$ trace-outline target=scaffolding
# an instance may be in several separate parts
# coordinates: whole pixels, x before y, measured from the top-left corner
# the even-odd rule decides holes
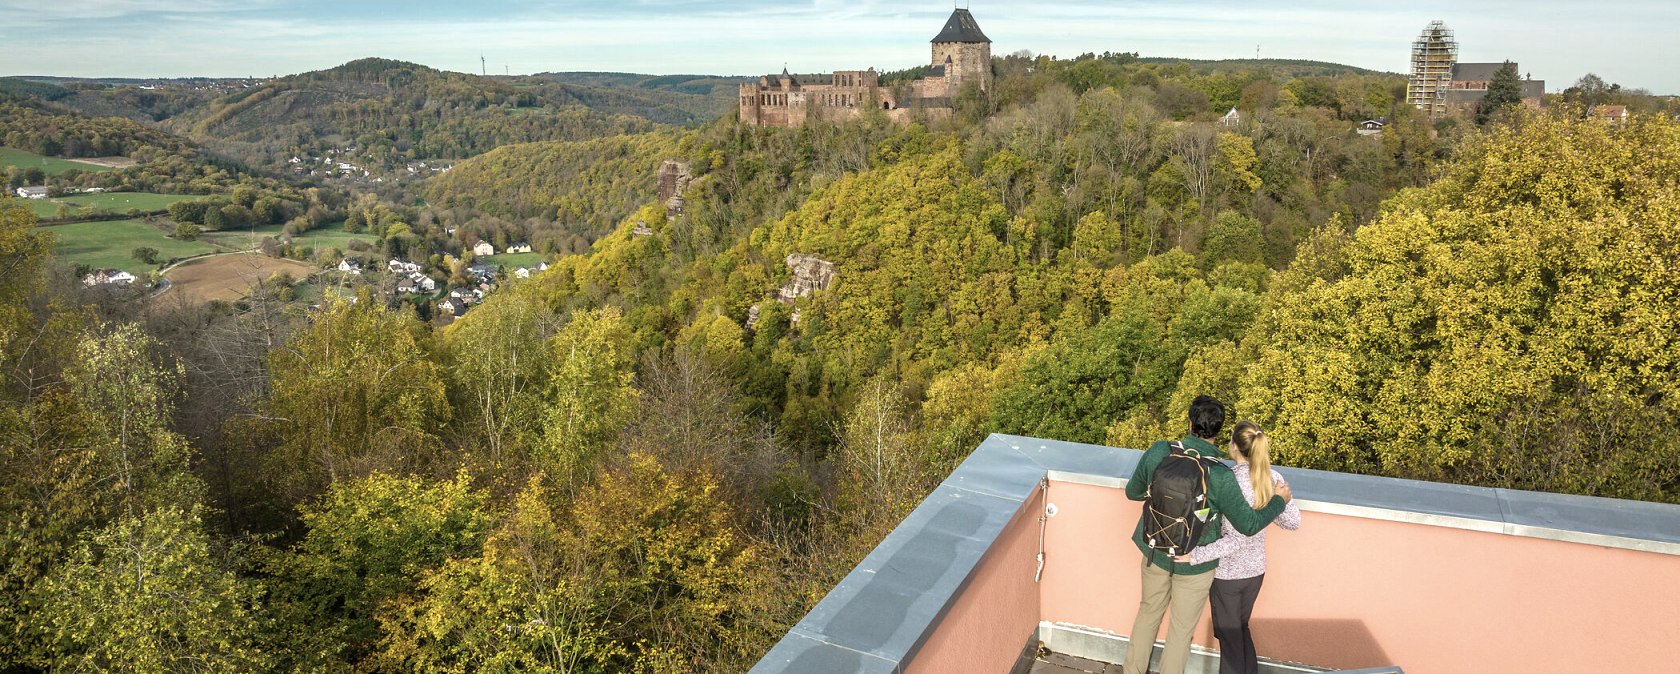
[[[1447,113],[1446,92],[1451,87],[1453,66],[1456,62],[1457,46],[1452,30],[1445,25],[1443,21],[1437,20],[1430,23],[1413,43],[1411,54],[1412,71],[1407,90],[1407,101],[1433,118]]]

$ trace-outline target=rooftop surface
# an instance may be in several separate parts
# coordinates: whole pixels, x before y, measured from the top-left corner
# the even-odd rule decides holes
[[[941,31],[931,42],[938,43],[952,42],[963,43],[987,43],[991,42],[980,29],[974,18],[967,9],[958,8],[954,10]]]
[[[1436,644],[1410,633],[1427,625],[1499,626],[1537,620],[1539,625],[1502,639],[1516,653],[1565,638],[1548,632],[1574,620],[1598,638],[1623,641],[1619,654],[1635,653],[1654,626],[1680,621],[1680,608],[1641,606],[1661,614],[1623,619],[1628,604],[1640,604],[1624,585],[1680,585],[1680,506],[1518,491],[1281,468],[1313,524],[1272,541],[1275,564],[1289,564],[1297,572],[1269,580],[1264,606],[1289,614],[1263,617],[1271,634],[1306,634],[1323,653],[1356,641],[1381,660],[1352,666],[1406,665],[1407,649],[1429,646],[1432,654],[1464,647],[1455,641]],[[1067,620],[1118,635],[1127,631],[1136,600],[1117,595],[1136,583],[1134,567],[1123,540],[1136,516],[1117,512],[1128,502],[1113,488],[1125,485],[1141,451],[994,434],[985,442],[759,662],[752,672],[1008,671],[1043,626]],[[1559,589],[1617,605],[1546,611],[1523,605],[1536,595],[1523,573],[1569,574],[1566,568],[1593,568],[1603,587],[1573,581]],[[1446,620],[1438,613],[1410,622],[1391,616],[1382,602],[1419,603],[1431,591],[1472,603],[1472,607]],[[1110,594],[1098,617],[1064,607],[1068,600],[1052,593]],[[1049,562],[1034,572],[1033,547],[1047,551],[1044,511],[1046,503],[1060,504],[1063,513],[1049,526]],[[1014,622],[989,634],[969,628],[973,616],[1008,612]],[[1469,571],[1443,584],[1427,576],[1444,556]],[[933,657],[986,658],[992,665],[932,666]],[[1302,615],[1325,605],[1344,612],[1333,616]],[[1501,554],[1534,561],[1525,567],[1501,561]],[[1466,588],[1484,588],[1489,597],[1463,597]],[[1319,550],[1292,550],[1320,536]],[[974,634],[951,637],[941,627]],[[1471,665],[1486,654],[1461,656]]]

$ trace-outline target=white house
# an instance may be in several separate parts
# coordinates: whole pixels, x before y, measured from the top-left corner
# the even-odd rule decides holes
[[[16,193],[18,197],[28,199],[42,199],[47,197],[49,192],[49,188],[45,186],[29,186],[27,187],[21,187],[17,188]]]
[[[346,258],[341,261],[337,267],[337,271],[358,275],[362,273],[361,264],[357,261],[350,258]]]
[[[1356,133],[1361,136],[1380,135],[1384,129],[1385,121],[1374,119],[1370,119],[1359,123],[1356,129]]]
[[[1243,114],[1233,106],[1225,115],[1220,118],[1219,123],[1223,126],[1239,126],[1243,121]]]
[[[532,248],[529,243],[523,242],[511,244],[507,249],[506,252],[511,253],[528,253],[532,251]]]
[[[486,241],[480,240],[473,247],[473,252],[475,256],[484,257],[495,255],[495,249],[493,245]]]
[[[83,278],[84,285],[90,287],[103,284],[126,286],[137,280],[136,276],[120,269],[108,268],[95,270]]]
[[[514,270],[513,274],[516,278],[523,279],[529,278],[531,273],[531,269],[524,267],[519,267]]]

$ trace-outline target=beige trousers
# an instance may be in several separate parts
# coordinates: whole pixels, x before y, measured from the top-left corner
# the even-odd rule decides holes
[[[1171,616],[1159,674],[1182,674],[1186,667],[1192,634],[1205,606],[1214,575],[1211,571],[1194,575],[1172,574],[1144,560],[1142,567],[1142,589],[1140,605],[1133,626],[1128,654],[1124,667],[1125,674],[1144,674],[1147,670],[1155,639],[1165,612],[1171,607]]]

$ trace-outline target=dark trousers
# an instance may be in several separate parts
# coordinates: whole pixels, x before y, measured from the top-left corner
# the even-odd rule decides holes
[[[1233,580],[1215,579],[1210,590],[1213,630],[1219,644],[1220,656],[1219,674],[1258,674],[1257,656],[1249,626],[1249,620],[1264,578],[1264,574],[1252,578]]]

